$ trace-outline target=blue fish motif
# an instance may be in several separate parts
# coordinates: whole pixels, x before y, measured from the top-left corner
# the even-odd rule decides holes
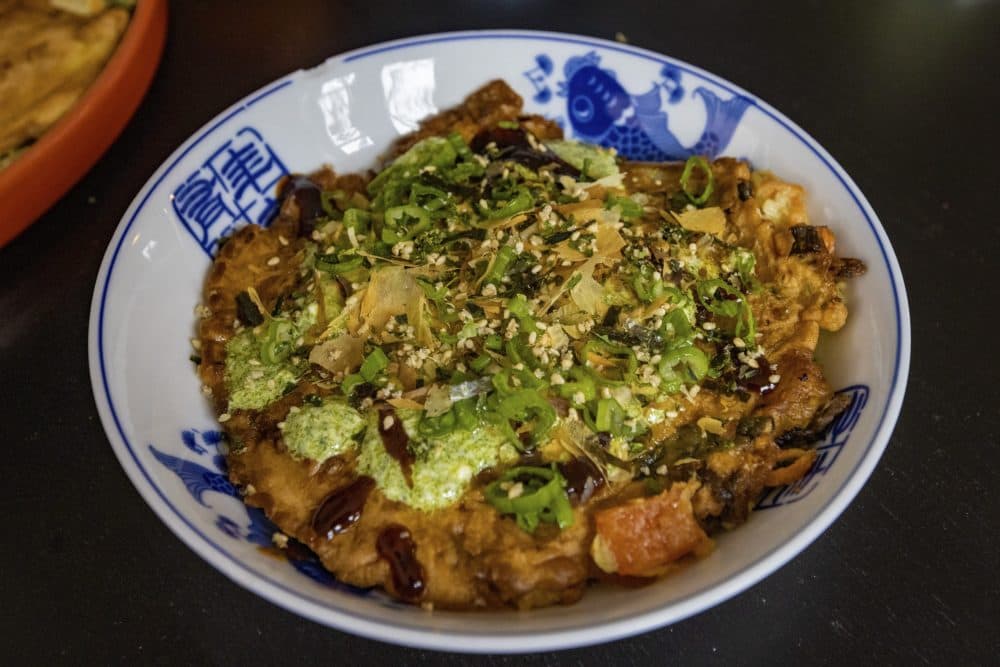
[[[741,95],[722,101],[713,91],[699,86],[693,91],[705,104],[707,119],[700,137],[692,146],[684,146],[669,129],[668,115],[662,108],[661,90],[665,90],[672,100],[676,95],[677,87],[671,90],[662,83],[655,83],[647,93],[632,95],[619,83],[613,71],[599,68],[600,58],[594,51],[585,55],[569,58],[564,67],[566,82],[560,85],[560,95],[566,97],[569,122],[578,139],[614,148],[630,159],[656,161],[682,160],[692,155],[704,155],[713,158],[723,151],[730,141],[746,109],[752,104],[752,100]]]
[[[209,507],[202,497],[209,490],[233,497],[239,497],[236,489],[223,474],[211,470],[196,463],[172,456],[158,450],[150,444],[150,449],[155,458],[178,476],[194,499],[203,506]]]

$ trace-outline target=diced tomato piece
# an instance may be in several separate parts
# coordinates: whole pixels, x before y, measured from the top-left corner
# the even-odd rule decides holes
[[[659,495],[629,501],[621,505],[595,513],[596,535],[591,551],[596,563],[606,571],[632,576],[652,576],[668,564],[704,545],[709,539],[695,519],[690,498],[697,489],[697,484],[677,482]]]

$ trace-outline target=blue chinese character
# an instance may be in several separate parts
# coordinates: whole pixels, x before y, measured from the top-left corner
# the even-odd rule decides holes
[[[172,200],[174,210],[193,237],[210,256],[214,254],[219,239],[243,224],[254,223],[267,226],[277,210],[276,185],[289,171],[256,129],[244,127],[216,150],[195,173],[191,174],[174,192]]]

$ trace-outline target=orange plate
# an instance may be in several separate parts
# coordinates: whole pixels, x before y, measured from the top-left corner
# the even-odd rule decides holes
[[[118,136],[137,108],[151,81],[162,54],[167,26],[167,0],[139,0],[121,42],[98,77],[75,106],[8,168],[0,172],[0,247],[6,244],[42,214],[85,174]]]

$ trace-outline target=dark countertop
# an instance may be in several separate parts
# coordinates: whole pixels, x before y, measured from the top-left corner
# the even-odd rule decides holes
[[[872,478],[840,519],[799,557],[748,591],[708,611],[668,628],[602,646],[530,657],[531,664],[765,663],[995,664],[1000,646],[1000,508],[993,492],[1000,483],[1000,413],[996,393],[997,354],[992,342],[998,324],[1000,224],[990,199],[996,194],[1000,55],[1000,4],[983,0],[939,2],[750,3],[584,2],[439,2],[431,4],[286,0],[281,3],[173,2],[166,53],[149,94],[121,137],[86,177],[22,236],[0,251],[0,365],[3,448],[10,454],[0,487],[6,542],[0,558],[0,663],[93,663],[240,664],[339,662],[392,664],[459,663],[473,658],[406,649],[346,635],[290,614],[232,583],[174,537],[140,498],[116,461],[96,414],[87,370],[87,325],[93,284],[105,247],[132,197],[173,149],[221,109],[270,80],[345,50],[407,35],[467,28],[516,27],[557,30],[610,38],[620,31],[633,43],[689,61],[746,88],[790,116],[832,153],[865,192],[893,242],[907,283],[912,316],[913,356],[906,400],[890,446]],[[497,657],[490,662],[512,665],[524,658]]]

